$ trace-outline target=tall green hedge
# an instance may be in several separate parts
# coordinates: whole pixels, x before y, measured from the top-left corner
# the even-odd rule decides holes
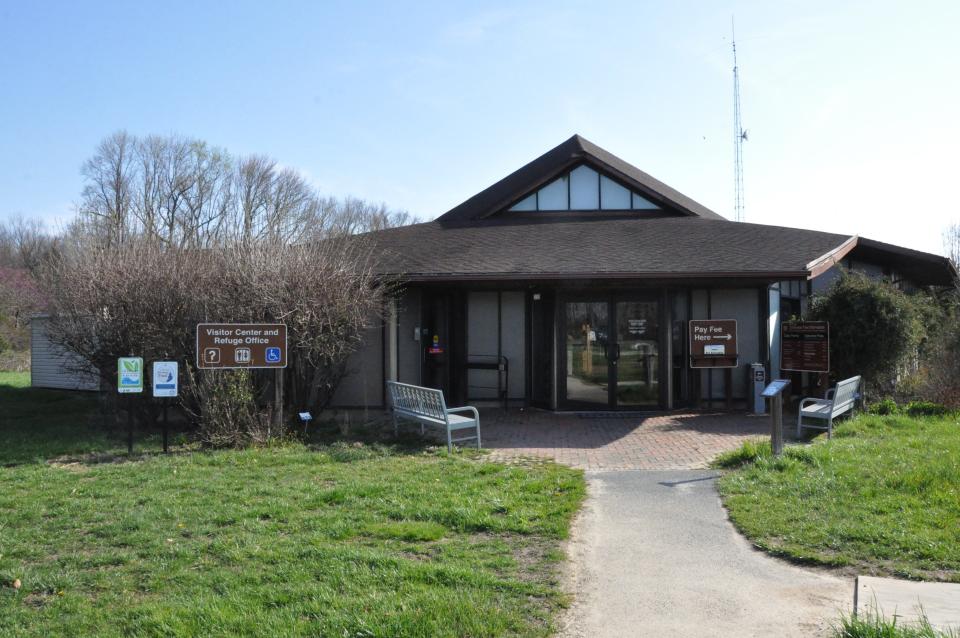
[[[908,295],[887,281],[870,278],[857,272],[845,271],[825,293],[812,297],[808,315],[810,319],[830,322],[831,368],[839,379],[861,374],[867,383],[876,388],[890,389],[895,383],[898,367],[916,356],[920,346],[927,336],[927,326],[935,320],[934,306],[924,294]]]

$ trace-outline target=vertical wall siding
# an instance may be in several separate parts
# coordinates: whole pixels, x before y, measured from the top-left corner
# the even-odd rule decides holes
[[[759,301],[755,287],[747,289],[698,289],[692,291],[691,319],[733,319],[737,321],[739,360],[738,368],[732,369],[732,388],[734,397],[740,399],[744,397],[747,389],[746,370],[752,362],[761,362],[762,349],[758,340],[759,328]],[[700,372],[700,395],[703,400],[722,400],[726,397],[725,372],[721,369],[707,369]]]
[[[383,325],[378,320],[375,325],[364,332],[359,349],[350,356],[347,363],[347,372],[336,392],[331,405],[335,407],[379,407],[383,406],[384,374]]]
[[[508,397],[512,399],[524,399],[526,390],[525,357],[525,302],[524,293],[520,291],[475,291],[467,294],[467,343],[468,359],[480,359],[484,361],[495,361],[498,354],[508,358],[509,372]],[[497,371],[468,369],[467,373],[468,399],[496,399]]]
[[[502,292],[501,335],[503,354],[509,358],[510,365],[509,398],[524,399],[526,386],[525,355],[526,351],[525,332],[526,309],[524,293],[520,291]]]
[[[758,324],[759,318],[758,298],[756,289],[745,289],[714,290],[712,294],[712,318],[737,320],[739,365],[732,373],[733,396],[740,399],[746,395],[747,383],[747,370],[751,363],[760,362],[761,349],[758,340],[759,328]],[[718,370],[715,374],[714,391],[714,399],[725,398],[724,373]]]
[[[479,360],[485,362],[494,361],[501,352],[499,320],[498,293],[494,291],[468,292],[467,303],[467,349],[468,361]],[[467,369],[467,399],[497,399],[498,371],[489,370]]]
[[[96,372],[84,364],[81,360],[50,341],[47,331],[48,319],[44,317],[36,317],[31,320],[31,386],[41,388],[94,391],[99,390],[99,380]]]
[[[421,382],[421,343],[415,336],[421,325],[420,310],[420,291],[408,289],[400,298],[398,312],[397,360],[399,381],[419,386]]]

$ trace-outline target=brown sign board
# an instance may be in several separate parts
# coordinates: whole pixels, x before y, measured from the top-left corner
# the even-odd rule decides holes
[[[196,340],[197,368],[204,369],[261,368],[285,368],[287,364],[287,332],[285,324],[234,324],[202,323],[197,325]]]
[[[825,322],[803,321],[805,322],[786,322],[781,325],[781,371],[801,371],[826,373],[830,371],[829,343],[829,323]]]
[[[738,361],[737,321],[724,319],[710,319],[706,320],[689,320],[689,342],[690,364],[692,368],[728,368],[737,367]]]

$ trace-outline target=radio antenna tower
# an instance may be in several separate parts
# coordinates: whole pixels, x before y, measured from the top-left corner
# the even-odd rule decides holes
[[[748,139],[747,131],[742,128],[741,116],[739,70],[737,64],[734,20],[731,16],[733,64],[734,102],[735,161],[735,202],[734,211],[735,221],[744,221],[744,197],[742,143]]]

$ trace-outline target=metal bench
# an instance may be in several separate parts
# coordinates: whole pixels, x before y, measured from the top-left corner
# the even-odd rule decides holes
[[[426,425],[441,426],[446,430],[448,451],[452,451],[452,443],[476,439],[478,450],[481,446],[479,416],[477,409],[471,406],[452,408],[446,407],[442,390],[388,381],[387,386],[390,397],[395,434],[397,433],[400,419],[404,418],[420,422],[422,434]],[[475,428],[476,434],[459,438],[452,438],[453,432]],[[462,416],[456,413],[472,412],[472,417]]]
[[[810,429],[827,430],[828,438],[832,438],[832,425],[834,419],[848,412],[852,412],[859,397],[860,375],[838,382],[835,388],[828,390],[824,399],[810,398],[802,399],[799,407],[797,425],[797,437],[800,437],[804,428]],[[812,420],[826,423],[826,425],[805,424],[805,420]]]

